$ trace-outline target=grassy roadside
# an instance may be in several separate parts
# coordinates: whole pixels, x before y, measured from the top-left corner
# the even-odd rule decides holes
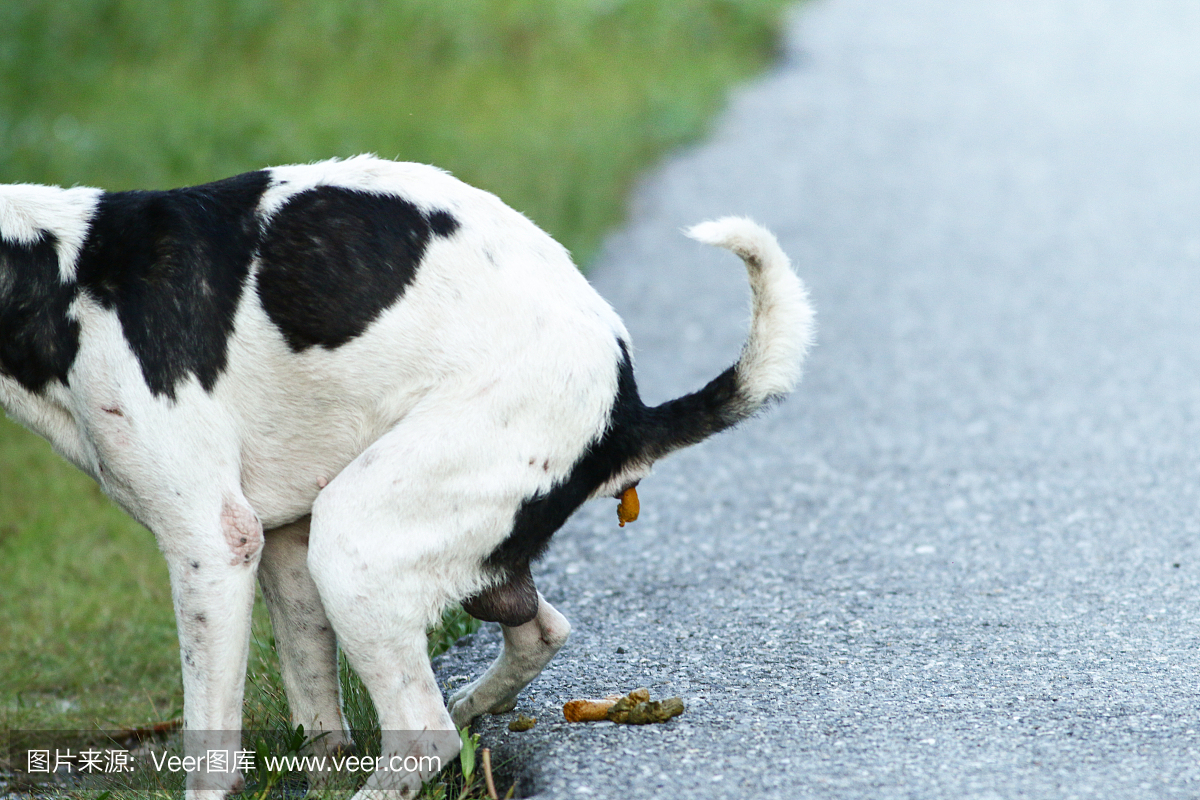
[[[627,191],[635,175],[667,150],[701,134],[729,86],[764,66],[773,52],[783,0],[406,0],[215,0],[202,4],[163,3],[159,0],[11,0],[0,4],[0,181],[98,185],[110,189],[167,187],[202,182],[260,166],[363,153],[438,164],[525,212],[587,262],[605,231],[619,220]],[[110,505],[93,483],[53,455],[46,445],[6,420],[0,420],[0,728],[131,728],[175,718],[181,706],[178,657],[166,570],[150,535]],[[278,683],[269,646],[253,648],[246,713],[266,719],[277,711]],[[270,642],[262,604],[256,610],[256,637]]]
[[[586,262],[604,230],[619,218],[629,181],[656,155],[700,133],[729,84],[760,68],[772,52],[781,0],[485,0],[383,2],[379,0],[216,0],[203,4],[166,4],[156,0],[74,0],[65,4],[17,0],[0,5],[0,180],[99,185],[108,189],[161,188],[200,182],[267,165],[373,152],[385,157],[439,164],[525,212]]]

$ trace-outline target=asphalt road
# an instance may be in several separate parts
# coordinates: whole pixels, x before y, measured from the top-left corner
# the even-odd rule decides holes
[[[797,13],[781,66],[739,94],[706,143],[669,161],[638,189],[628,226],[613,236],[592,278],[629,322],[646,400],[661,400],[694,389],[734,360],[745,329],[747,290],[739,262],[678,236],[681,226],[728,213],[748,214],[774,229],[809,285],[819,313],[819,342],[795,397],[765,416],[666,462],[640,488],[643,518],[619,530],[613,501],[593,503],[566,525],[536,573],[540,588],[576,625],[570,643],[522,697],[518,711],[539,717],[532,732],[510,733],[510,713],[476,725],[523,795],[545,798],[1200,798],[1200,193],[1200,5],[1192,0],[904,0],[816,0]],[[562,701],[639,687],[685,698],[687,713],[665,725],[565,724]],[[486,629],[442,659],[438,676],[454,685],[494,656],[499,636]]]

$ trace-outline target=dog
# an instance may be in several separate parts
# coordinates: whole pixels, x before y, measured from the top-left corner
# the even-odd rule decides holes
[[[341,647],[377,706],[385,756],[409,759],[370,776],[360,796],[409,794],[459,752],[456,730],[483,712],[507,710],[568,638],[569,622],[535,589],[529,566],[575,509],[590,498],[626,495],[661,457],[742,421],[795,387],[814,331],[806,290],[771,233],[747,219],[726,218],[693,226],[687,235],[741,256],[752,287],[752,321],[739,361],[697,392],[648,408],[638,396],[627,329],[554,240],[500,200],[431,166],[361,157],[262,170],[183,190],[122,192],[27,185],[0,186],[0,402],[8,414],[97,481],[107,495],[153,533],[168,565],[181,651],[185,750],[211,767],[188,773],[189,797],[223,797],[243,786],[238,770],[216,765],[212,750],[238,750],[255,578],[269,607],[291,718],[327,750],[351,744],[339,705],[337,647]],[[487,672],[444,703],[426,655],[425,628],[455,600],[480,619],[501,623],[504,648]]]

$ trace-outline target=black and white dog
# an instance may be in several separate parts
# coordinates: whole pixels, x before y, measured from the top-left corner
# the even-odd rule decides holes
[[[0,186],[0,402],[9,415],[46,439],[154,535],[168,563],[181,648],[186,749],[201,758],[215,747],[238,749],[255,575],[270,609],[292,719],[331,748],[348,742],[339,704],[336,651],[339,645],[370,691],[384,731],[384,756],[422,756],[375,772],[361,794],[408,793],[458,749],[455,725],[510,705],[567,639],[569,624],[534,588],[528,566],[573,511],[588,498],[619,495],[646,475],[655,460],[742,420],[795,386],[812,334],[812,315],[803,286],[770,232],[745,219],[728,218],[695,226],[688,235],[739,254],[748,268],[754,301],[750,333],[737,363],[696,393],[650,408],[641,403],[634,380],[627,331],[556,242],[498,199],[431,167],[366,157],[263,170],[192,188],[139,193],[22,185]],[[444,704],[426,656],[425,629],[447,603],[464,599],[471,613],[503,624],[504,650],[484,675]],[[222,797],[242,784],[238,771],[193,771],[187,784],[194,796]]]

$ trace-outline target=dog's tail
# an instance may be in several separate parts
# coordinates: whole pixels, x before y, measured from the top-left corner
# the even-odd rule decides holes
[[[691,445],[743,421],[768,403],[782,398],[792,390],[800,378],[802,363],[814,337],[814,314],[804,286],[772,233],[747,218],[728,217],[696,225],[685,232],[689,237],[706,244],[722,247],[739,256],[746,265],[752,290],[752,315],[750,330],[737,362],[700,390],[646,410],[642,427],[642,457],[654,461],[677,449]]]

